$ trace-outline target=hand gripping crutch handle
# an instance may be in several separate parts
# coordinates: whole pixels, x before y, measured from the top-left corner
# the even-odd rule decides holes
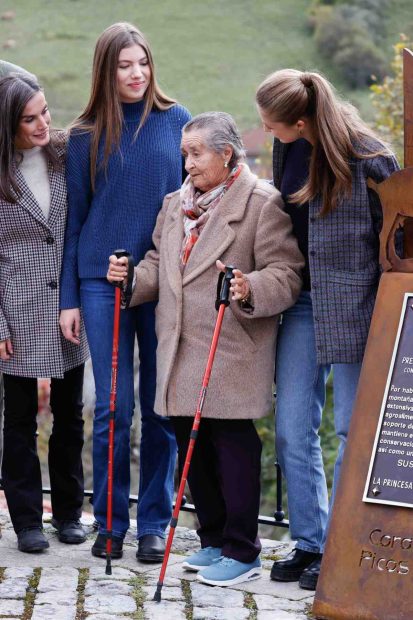
[[[118,258],[126,257],[128,260],[128,268],[127,281],[125,289],[123,292],[123,297],[124,307],[128,308],[132,295],[132,288],[134,272],[134,265],[133,256],[127,251],[123,249],[118,249],[114,251],[114,255]],[[117,287],[122,288],[123,284],[122,282],[117,282],[113,284]]]
[[[215,305],[215,309],[218,311],[221,304],[223,304],[227,307],[229,304],[230,282],[233,277],[233,271],[235,267],[231,265],[225,266],[225,272],[220,272],[217,285],[217,295]]]

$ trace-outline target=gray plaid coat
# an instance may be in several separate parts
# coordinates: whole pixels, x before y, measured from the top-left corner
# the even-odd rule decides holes
[[[9,361],[0,361],[0,372],[27,377],[62,377],[64,372],[81,364],[89,356],[83,328],[80,347],[68,342],[61,333],[59,326],[59,279],[61,267],[67,206],[65,171],[55,171],[49,163],[49,174],[51,189],[50,217],[46,220],[40,207],[26,184],[22,174],[16,167],[16,178],[22,193],[16,205],[0,199],[0,341],[11,337],[14,353]],[[58,154],[64,159],[64,151],[61,147]]]
[[[392,156],[379,156],[371,159],[354,159],[350,162],[353,178],[351,197],[343,201],[335,210],[324,217],[318,217],[321,207],[321,199],[317,197],[309,203],[309,230],[308,245],[317,358],[319,364],[340,363],[356,363],[362,361],[374,305],[380,274],[379,257],[379,234],[382,224],[382,208],[377,194],[366,186],[366,180],[370,176],[377,184],[399,169],[396,158]],[[273,151],[273,165],[274,185],[279,188],[288,147],[275,139]],[[380,144],[373,144],[373,150],[382,148]]]

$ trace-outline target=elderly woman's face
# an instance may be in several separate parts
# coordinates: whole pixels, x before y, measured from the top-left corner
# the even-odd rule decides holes
[[[181,142],[181,149],[185,162],[185,168],[192,180],[195,187],[203,192],[207,192],[222,183],[228,176],[230,172],[229,161],[232,155],[232,149],[228,146],[223,153],[217,153],[209,147],[207,145],[205,130],[195,130],[184,131]]]

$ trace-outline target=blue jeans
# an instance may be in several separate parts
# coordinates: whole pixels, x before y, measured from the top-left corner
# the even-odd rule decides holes
[[[335,466],[331,505],[334,499],[360,372],[361,364],[343,364],[317,365],[311,292],[303,291],[295,305],[284,313],[278,336],[276,364],[276,384],[277,390],[276,413],[276,444],[277,456],[286,480],[291,539],[296,540],[296,548],[311,552],[323,552],[329,516],[328,495],[319,435],[326,392],[325,388],[329,372],[333,370],[334,415],[335,431],[340,441]]]
[[[141,412],[140,475],[137,514],[138,538],[147,534],[164,535],[164,531],[170,519],[173,493],[173,479],[177,450],[173,429],[170,421],[157,415],[153,410],[156,385],[156,351],[157,341],[155,332],[154,303],[121,311],[117,388],[117,398],[115,419],[113,497],[113,535],[123,538],[129,526],[130,460],[130,430],[134,407],[134,384],[133,361],[135,333],[138,341],[140,361],[140,376],[139,393]],[[108,445],[108,426],[111,374],[114,304],[114,287],[103,279],[82,279],[81,284],[81,304],[91,355],[96,391],[96,399],[93,435],[93,499],[94,513],[101,533],[106,533]]]

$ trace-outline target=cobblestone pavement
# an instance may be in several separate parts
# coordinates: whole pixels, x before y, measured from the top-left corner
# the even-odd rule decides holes
[[[195,532],[186,528],[177,528],[174,539],[173,553],[170,557],[160,603],[152,601],[161,565],[137,563],[135,555],[136,545],[132,530],[125,539],[123,559],[112,561],[112,576],[105,575],[105,560],[91,557],[90,548],[95,536],[90,520],[82,519],[89,532],[88,541],[78,546],[61,544],[57,539],[55,531],[45,517],[45,531],[50,543],[50,549],[43,553],[31,555],[19,552],[7,512],[0,510],[0,524],[3,536],[0,542],[0,620],[7,620],[140,620],[304,620],[311,617],[310,612],[313,599],[310,592],[302,590],[294,583],[278,583],[270,581],[269,572],[274,556],[284,555],[291,548],[288,543],[264,539],[262,555],[264,570],[261,579],[228,588],[212,587],[201,584],[195,580],[196,574],[184,571],[180,565],[187,553],[199,548],[199,543]]]

